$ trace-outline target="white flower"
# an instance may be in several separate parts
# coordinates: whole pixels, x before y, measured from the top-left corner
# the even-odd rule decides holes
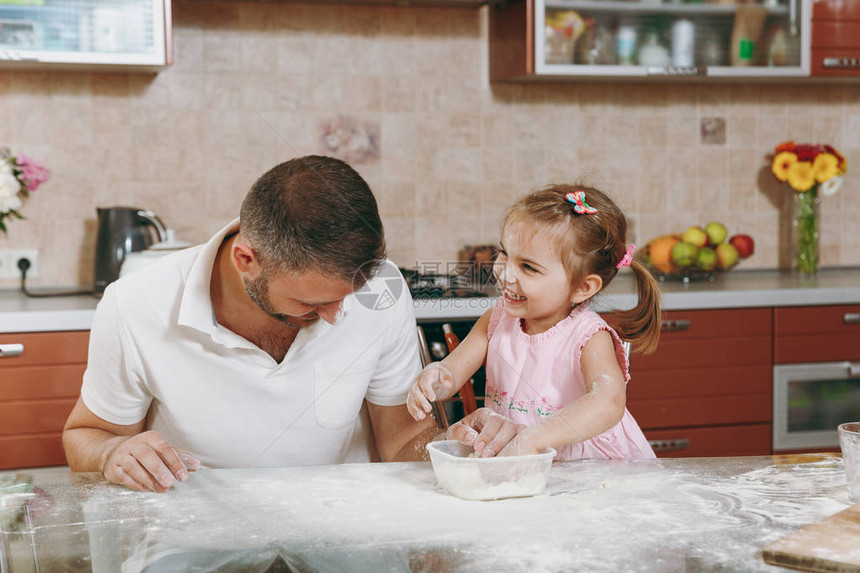
[[[0,165],[0,213],[7,213],[12,210],[16,210],[21,206],[22,202],[19,193],[21,188],[18,180],[14,176],[8,163],[4,161]]]
[[[840,190],[842,183],[842,176],[835,176],[820,184],[820,189],[822,196],[829,197],[834,195]]]

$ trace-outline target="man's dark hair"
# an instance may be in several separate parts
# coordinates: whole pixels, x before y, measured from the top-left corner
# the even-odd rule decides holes
[[[305,272],[310,269],[354,284],[359,269],[365,280],[374,273],[386,256],[383,229],[376,201],[368,185],[356,171],[343,161],[326,156],[305,156],[281,163],[262,175],[253,185],[243,202],[240,213],[240,230],[254,250],[265,272]]]

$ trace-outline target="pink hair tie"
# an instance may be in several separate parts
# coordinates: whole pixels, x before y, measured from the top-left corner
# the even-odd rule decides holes
[[[617,265],[616,268],[619,269],[624,266],[630,266],[632,260],[632,256],[636,248],[635,244],[631,244],[627,249],[626,253],[621,260]]]

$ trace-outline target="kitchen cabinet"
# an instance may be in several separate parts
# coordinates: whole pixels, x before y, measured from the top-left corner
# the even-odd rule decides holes
[[[89,331],[68,331],[64,332],[20,333],[0,334],[0,469],[60,465],[66,463],[61,441],[62,428],[80,392],[82,377],[86,366]]]
[[[172,60],[171,0],[17,0],[13,2],[0,2],[0,65],[5,67],[32,68],[59,67],[70,68],[116,69],[126,71],[156,71],[170,64]]]
[[[674,311],[664,313],[661,338],[657,351],[650,355],[631,355],[631,381],[628,387],[628,407],[659,456],[675,457],[749,455],[769,454],[771,450],[772,388],[772,335],[773,309],[769,308]]]
[[[779,364],[856,360],[860,360],[860,305],[832,305],[826,306],[792,307],[778,308],[774,309],[774,363]]]
[[[812,18],[812,0],[759,0],[755,2],[634,0],[522,0],[490,8],[490,80],[557,79],[642,79],[765,80],[809,77]]]
[[[775,451],[838,451],[836,428],[839,424],[860,419],[860,304],[776,308],[774,312],[774,373],[773,442]]]

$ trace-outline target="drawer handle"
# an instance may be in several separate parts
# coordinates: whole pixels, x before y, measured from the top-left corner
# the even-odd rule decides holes
[[[860,324],[860,313],[846,313],[843,318],[844,323],[849,325],[854,324]]]
[[[22,355],[24,350],[24,345],[19,343],[13,344],[0,344],[0,358],[7,357],[12,357]]]
[[[689,330],[691,325],[691,321],[686,319],[682,319],[678,320],[665,320],[661,321],[661,332],[679,332]]]
[[[658,440],[649,440],[649,443],[655,452],[666,452],[679,451],[687,449],[690,447],[690,440],[686,438],[678,438],[680,439]]]

